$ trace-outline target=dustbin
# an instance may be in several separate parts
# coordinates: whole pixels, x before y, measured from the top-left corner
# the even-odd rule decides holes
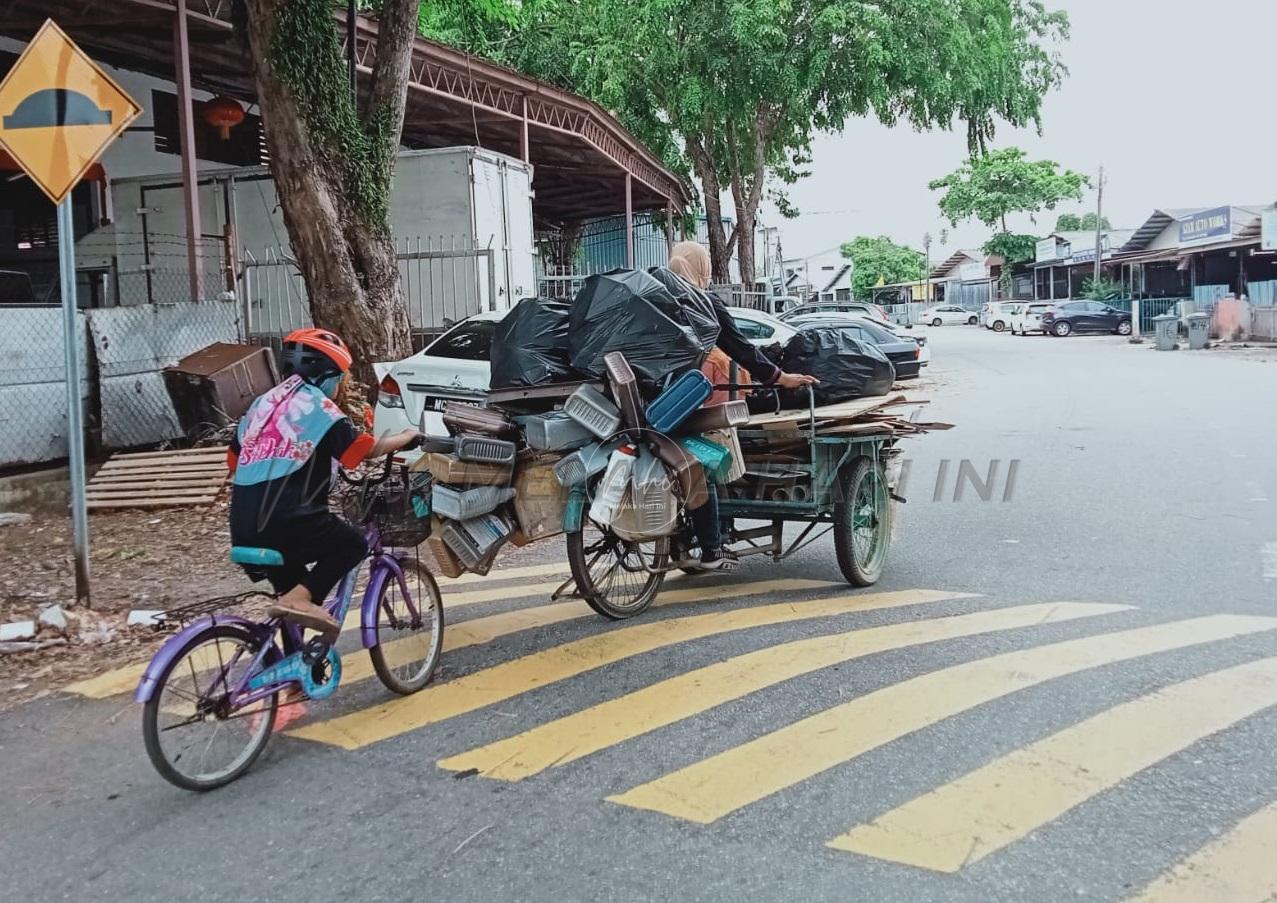
[[[1153,317],[1157,350],[1176,350],[1178,335],[1178,317],[1168,314]]]
[[[1204,313],[1195,313],[1187,316],[1188,345],[1190,350],[1204,349],[1209,345],[1211,315]]]

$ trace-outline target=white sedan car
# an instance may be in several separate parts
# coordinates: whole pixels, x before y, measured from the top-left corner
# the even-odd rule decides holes
[[[760,346],[787,342],[797,331],[793,326],[784,322],[771,314],[749,308],[729,307],[727,310],[742,333],[752,344]]]
[[[937,326],[959,324],[976,325],[979,321],[976,313],[956,305],[939,305],[924,310],[919,316],[919,322],[932,326]]]
[[[444,403],[451,400],[476,403],[488,389],[490,382],[490,351],[496,324],[505,316],[506,311],[478,313],[455,324],[421,351],[398,362],[373,364],[379,383],[378,399],[374,409],[374,430],[378,436],[408,428],[417,428],[430,435],[448,436],[440,415]]]

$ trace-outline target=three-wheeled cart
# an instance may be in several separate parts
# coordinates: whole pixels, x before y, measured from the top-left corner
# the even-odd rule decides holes
[[[817,408],[810,392],[808,408],[796,417],[794,411],[755,415],[737,430],[747,469],[743,479],[717,489],[725,545],[738,557],[766,554],[778,563],[832,531],[837,562],[847,582],[860,587],[873,585],[883,572],[891,536],[894,500],[887,473],[897,438],[888,423],[875,419],[857,421],[858,416],[882,406],[883,399],[868,399]],[[555,595],[566,594],[572,586],[599,614],[618,620],[643,612],[653,602],[667,573],[676,569],[695,570],[699,553],[686,511],[672,534],[646,542],[630,542],[588,518],[588,491],[582,487],[574,489],[564,518],[571,578]],[[786,522],[804,525],[788,543],[784,535]]]

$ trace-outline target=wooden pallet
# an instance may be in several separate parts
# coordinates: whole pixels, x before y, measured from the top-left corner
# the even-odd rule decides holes
[[[225,446],[195,449],[136,453],[114,455],[97,470],[87,486],[87,506],[89,510],[112,510],[130,508],[154,508],[205,505],[214,501],[220,493],[228,476]]]

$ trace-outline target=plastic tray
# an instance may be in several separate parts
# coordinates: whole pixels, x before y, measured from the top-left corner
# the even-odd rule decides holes
[[[742,478],[747,470],[737,431],[735,428],[705,432],[704,439],[727,448],[731,458],[726,474],[718,480],[722,483],[732,483]]]
[[[642,400],[639,392],[637,379],[632,369],[621,352],[609,352],[603,358],[613,398],[620,409],[622,423],[626,428],[635,429],[643,427],[645,423]]]
[[[464,490],[436,484],[432,490],[431,503],[433,511],[441,516],[455,520],[465,520],[487,513],[516,496],[513,488],[479,487]]]
[[[689,371],[678,378],[647,407],[646,415],[648,423],[652,429],[662,433],[669,433],[700,408],[712,392],[712,385],[706,377],[698,371]]]
[[[563,451],[583,447],[594,439],[594,433],[588,428],[579,423],[563,411],[556,411],[547,414],[533,415],[520,418],[526,442],[530,448],[540,451]]]
[[[594,442],[559,460],[554,466],[554,473],[561,485],[569,487],[585,483],[589,478],[605,469],[611,453],[617,446],[613,443],[606,444]]]
[[[697,434],[715,430],[725,429],[747,424],[750,417],[748,406],[744,400],[732,400],[716,404],[706,405],[689,416],[680,426],[680,433]]]
[[[582,385],[566,401],[564,407],[565,413],[600,438],[607,439],[617,431],[621,419],[619,409],[599,391],[591,386]]]
[[[455,454],[461,461],[503,465],[511,465],[515,458],[516,446],[513,441],[494,438],[489,436],[470,434],[463,434],[455,438]]]

